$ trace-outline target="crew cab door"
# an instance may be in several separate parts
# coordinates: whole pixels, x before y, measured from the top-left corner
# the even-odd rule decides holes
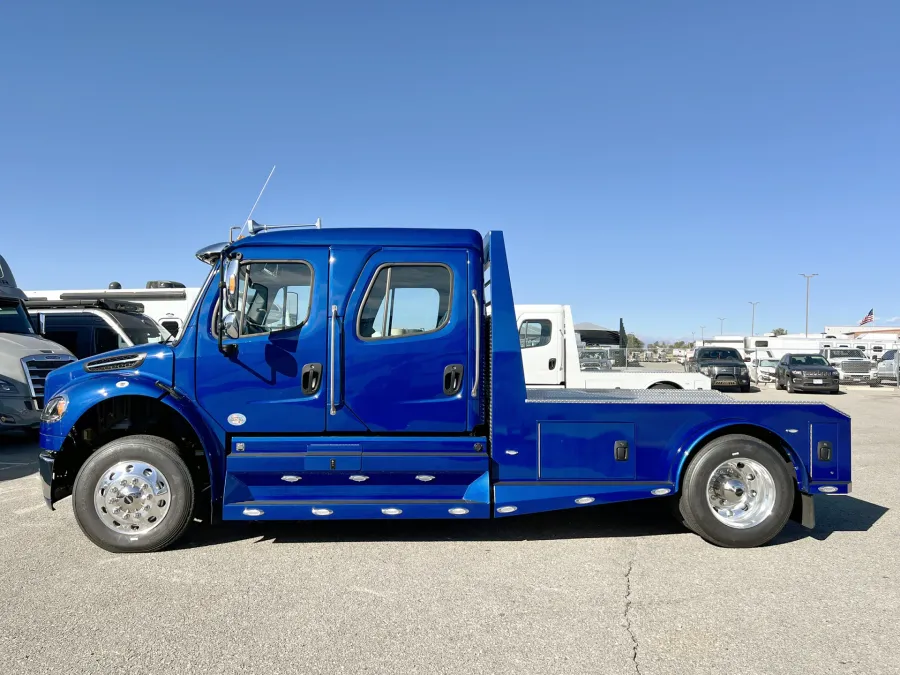
[[[336,387],[337,406],[347,406],[369,430],[376,433],[460,433],[466,431],[475,364],[473,355],[474,341],[469,330],[470,316],[474,316],[469,284],[468,252],[455,249],[398,249],[381,249],[368,260],[361,273],[341,319],[340,341],[343,345],[342,376]]]
[[[523,312],[517,319],[526,385],[559,385],[563,380],[563,360],[562,356],[563,344],[560,327],[557,323],[561,317],[533,312]]]
[[[228,432],[276,434],[321,432],[325,430],[326,333],[327,327],[326,302],[329,252],[327,247],[293,247],[288,261],[284,249],[248,248],[242,251],[238,288],[242,312],[239,338],[222,340],[228,354],[219,351],[214,320],[199,327],[197,341],[196,398],[209,415]],[[219,294],[213,283],[207,293],[200,316],[216,316],[213,308]]]

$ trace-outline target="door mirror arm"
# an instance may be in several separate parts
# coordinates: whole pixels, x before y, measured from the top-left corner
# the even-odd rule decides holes
[[[221,353],[227,356],[231,356],[237,352],[237,345],[232,343],[226,344],[223,343],[223,337],[227,330],[230,338],[234,338],[239,337],[239,330],[237,335],[231,335],[239,325],[235,312],[229,313],[227,317],[230,321],[226,327],[226,317],[224,313],[226,300],[226,267],[231,267],[231,261],[237,264],[238,260],[229,261],[228,265],[223,259],[220,269],[220,277],[218,285],[219,293],[219,300],[216,306],[216,328],[218,348]]]

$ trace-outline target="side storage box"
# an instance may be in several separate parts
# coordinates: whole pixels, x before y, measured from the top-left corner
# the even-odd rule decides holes
[[[539,480],[582,480],[591,481],[614,480],[631,480],[635,478],[636,455],[634,425],[629,423],[558,422],[540,422],[538,452]]]

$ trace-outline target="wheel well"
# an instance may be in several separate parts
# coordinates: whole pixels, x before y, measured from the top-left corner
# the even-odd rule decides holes
[[[655,383],[649,387],[650,389],[657,388],[661,388],[684,389],[680,385],[674,382],[666,381],[662,381]]]
[[[77,472],[91,454],[111,441],[129,435],[146,434],[162,437],[175,443],[182,458],[190,469],[197,495],[209,485],[209,470],[203,446],[191,425],[175,410],[156,399],[143,396],[118,396],[98,403],[84,412],[72,427],[54,464],[54,501],[70,494]]]
[[[679,474],[676,479],[676,491],[680,492],[682,484],[682,479],[688,467],[701,449],[713,441],[724,436],[737,435],[743,435],[755,438],[767,444],[777,451],[786,463],[794,465],[787,444],[776,434],[764,428],[748,424],[737,424],[718,429],[703,438],[690,452],[682,463]],[[796,471],[794,475],[796,481]]]

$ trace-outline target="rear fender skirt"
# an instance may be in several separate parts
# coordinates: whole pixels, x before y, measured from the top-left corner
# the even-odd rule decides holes
[[[790,443],[780,434],[765,426],[739,419],[719,420],[711,426],[695,428],[685,434],[684,438],[693,440],[688,443],[682,443],[671,459],[670,466],[675,468],[674,476],[669,477],[680,490],[682,477],[685,469],[687,460],[695,449],[705,444],[709,437],[724,429],[735,427],[743,427],[743,429],[736,429],[736,433],[746,433],[751,429],[773,436],[779,440],[783,449],[790,459],[795,471],[795,478],[799,491],[804,492],[809,492],[809,481],[807,467]],[[800,434],[800,439],[809,436]]]

